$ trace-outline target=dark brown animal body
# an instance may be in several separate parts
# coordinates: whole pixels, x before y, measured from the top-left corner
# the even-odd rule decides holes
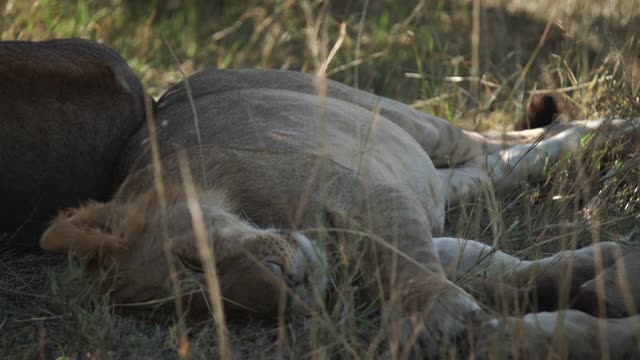
[[[117,186],[112,179],[113,170],[123,144],[144,123],[144,93],[141,83],[123,59],[113,51],[91,41],[73,39],[38,42],[8,41],[0,43],[0,165],[0,235],[5,234],[0,243],[0,251],[35,246],[42,226],[62,207],[76,205],[89,199],[107,200]]]
[[[560,115],[561,111],[555,97],[551,95],[543,95],[541,96],[535,96],[530,99],[527,110],[520,121],[515,125],[515,130],[524,130],[528,129],[541,128],[549,125]]]

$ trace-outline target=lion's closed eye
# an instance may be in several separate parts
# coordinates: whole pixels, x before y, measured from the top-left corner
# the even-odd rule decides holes
[[[266,264],[267,268],[277,276],[280,277],[284,277],[285,275],[285,271],[282,265],[281,264],[274,261],[267,261]]]
[[[173,251],[174,254],[179,261],[182,266],[192,272],[197,273],[204,273],[203,267],[200,259],[195,258],[190,256],[185,256],[187,255],[176,253],[178,252]]]
[[[266,267],[277,277],[281,280],[285,281],[287,286],[294,287],[298,286],[302,284],[301,280],[297,279],[295,275],[291,273],[286,271],[284,266],[280,263],[276,261],[265,261]]]

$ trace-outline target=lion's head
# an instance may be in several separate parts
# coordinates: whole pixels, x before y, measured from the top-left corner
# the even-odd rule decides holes
[[[144,303],[155,304],[164,299],[173,299],[176,293],[168,260],[173,261],[181,291],[191,307],[206,306],[205,268],[192,224],[192,215],[182,195],[168,194],[166,212],[161,212],[155,192],[151,191],[131,201],[102,203],[92,203],[76,209],[63,211],[52,223],[40,240],[41,247],[48,251],[71,254],[86,261],[88,274],[106,279],[103,286],[116,303]],[[207,240],[213,252],[222,296],[228,310],[242,310],[265,315],[275,315],[286,308],[287,313],[307,313],[314,305],[314,290],[326,283],[326,273],[322,254],[308,238],[300,233],[258,228],[231,212],[223,194],[208,191],[199,198],[209,236]]]

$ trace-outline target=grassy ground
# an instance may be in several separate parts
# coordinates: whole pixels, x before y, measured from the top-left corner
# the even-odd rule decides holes
[[[5,39],[39,40],[64,37],[78,37],[96,40],[121,52],[154,97],[186,75],[207,67],[230,68],[258,67],[292,69],[313,73],[320,70],[345,25],[342,45],[325,69],[330,78],[400,100],[469,129],[512,128],[532,94],[556,90],[568,119],[640,115],[640,2],[636,0],[599,1],[581,0],[484,0],[474,17],[474,2],[461,0],[441,1],[290,1],[160,0],[140,2],[117,0],[59,1],[50,0],[28,1],[0,0],[0,38]],[[58,274],[64,266],[64,259],[40,255],[18,258],[0,257],[0,358],[174,358],[178,357],[211,358],[216,356],[215,331],[212,321],[190,322],[186,339],[173,319],[146,320],[124,315],[87,292],[68,291]],[[503,199],[484,197],[477,202],[450,210],[449,232],[499,245],[510,252],[533,258],[572,244],[589,244],[593,239],[636,242],[640,228],[640,162],[631,154],[613,157],[602,151],[568,160],[549,169],[549,180],[541,185],[524,187],[522,193]],[[319,358],[387,356],[385,346],[377,343],[378,324],[367,308],[354,309],[353,290],[323,317],[296,319],[284,327],[256,319],[229,325],[232,342],[239,358]],[[176,62],[169,47],[177,54]]]

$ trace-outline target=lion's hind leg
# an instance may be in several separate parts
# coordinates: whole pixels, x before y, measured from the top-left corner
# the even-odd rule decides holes
[[[454,167],[438,169],[437,170],[445,191],[445,198],[448,203],[455,203],[471,198],[484,191],[491,189],[503,192],[513,192],[524,182],[534,182],[543,180],[548,164],[556,162],[567,154],[576,152],[582,147],[585,140],[594,134],[592,144],[596,147],[601,146],[612,139],[637,141],[640,137],[640,118],[626,120],[613,120],[609,121],[599,120],[583,122],[577,122],[549,130],[547,137],[536,142],[514,145],[506,148],[493,151],[488,147],[486,152]]]

